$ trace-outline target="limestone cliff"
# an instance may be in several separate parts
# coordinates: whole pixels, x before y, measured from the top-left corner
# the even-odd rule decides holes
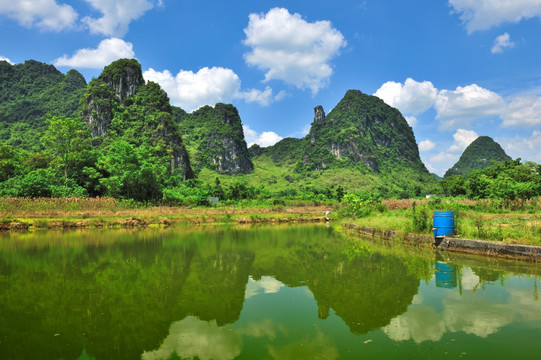
[[[111,130],[116,135],[138,146],[143,144],[153,146],[157,155],[170,157],[170,170],[180,172],[185,180],[194,176],[188,155],[178,128],[173,120],[172,109],[167,95],[158,84],[151,82],[145,84],[142,74],[140,64],[135,59],[121,59],[107,66],[99,77],[91,81],[84,95],[81,107],[81,112],[83,120],[88,123],[93,136],[105,138]]]
[[[179,110],[175,111],[178,124],[193,162],[194,170],[199,171],[204,167],[214,170],[219,173],[232,175],[252,173],[253,169],[243,132],[241,120],[237,110],[233,105],[218,103],[215,107],[205,106],[189,114]]]
[[[423,173],[429,174],[420,159],[414,135],[412,130],[398,110],[389,106],[377,97],[364,94],[357,90],[350,90],[333,110],[327,116],[321,106],[314,108],[314,119],[309,133],[305,139],[301,167],[310,170],[320,170],[332,167],[357,166],[361,164],[375,173],[384,172],[390,172],[402,167],[413,168]]]

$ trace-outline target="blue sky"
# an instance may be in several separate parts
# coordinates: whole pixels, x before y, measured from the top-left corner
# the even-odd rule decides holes
[[[541,0],[332,0],[258,1],[160,0],[0,0],[0,58],[16,64],[31,59],[53,64],[63,73],[74,67],[89,80],[99,75],[104,66],[119,58],[137,58],[142,66],[145,78],[159,83],[168,93],[172,103],[188,111],[219,102],[232,103],[238,108],[248,142],[268,146],[284,137],[301,137],[308,132],[315,105],[322,105],[328,113],[350,88],[378,96],[401,111],[413,128],[422,159],[429,170],[441,175],[456,162],[466,146],[478,136],[487,135],[498,141],[510,156],[541,163]]]

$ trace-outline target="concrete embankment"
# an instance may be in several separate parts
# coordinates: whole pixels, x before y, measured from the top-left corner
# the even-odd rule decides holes
[[[425,245],[431,245],[440,250],[475,254],[525,260],[537,262],[541,260],[541,246],[523,245],[470,239],[466,239],[451,237],[444,237],[434,242],[434,237],[430,235],[404,233],[391,230],[383,230],[349,224],[343,224],[343,227],[361,234],[372,237],[377,237],[389,240],[401,240],[416,245],[424,244]]]

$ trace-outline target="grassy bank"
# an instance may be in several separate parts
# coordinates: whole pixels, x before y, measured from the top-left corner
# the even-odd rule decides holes
[[[227,205],[211,207],[198,207],[192,208],[184,207],[162,206],[105,198],[0,198],[0,230],[68,228],[158,226],[166,226],[175,224],[252,223],[297,222],[312,222],[325,221],[325,212],[331,210],[331,206],[304,202],[285,202],[277,205],[246,202],[240,202],[234,205]]]
[[[515,206],[510,206],[499,201],[486,200],[480,201],[461,199],[456,199],[432,201],[406,199],[408,200],[384,200],[379,204],[372,204],[372,209],[363,212],[362,217],[349,214],[347,210],[342,207],[333,214],[332,218],[360,226],[370,227],[376,229],[386,229],[399,231],[407,233],[432,234],[432,215],[434,210],[450,210],[455,212],[455,226],[457,235],[464,238],[494,241],[517,244],[541,245],[541,200],[537,199]]]

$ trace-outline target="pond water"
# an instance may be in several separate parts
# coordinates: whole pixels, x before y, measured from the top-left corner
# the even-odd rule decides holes
[[[535,359],[541,357],[541,303],[538,292],[541,267],[535,264],[428,251],[397,245],[390,247],[356,238],[348,238],[331,227],[308,226],[172,228],[133,230],[100,230],[69,232],[9,233],[0,235],[0,359],[401,359],[507,359],[514,358]]]

